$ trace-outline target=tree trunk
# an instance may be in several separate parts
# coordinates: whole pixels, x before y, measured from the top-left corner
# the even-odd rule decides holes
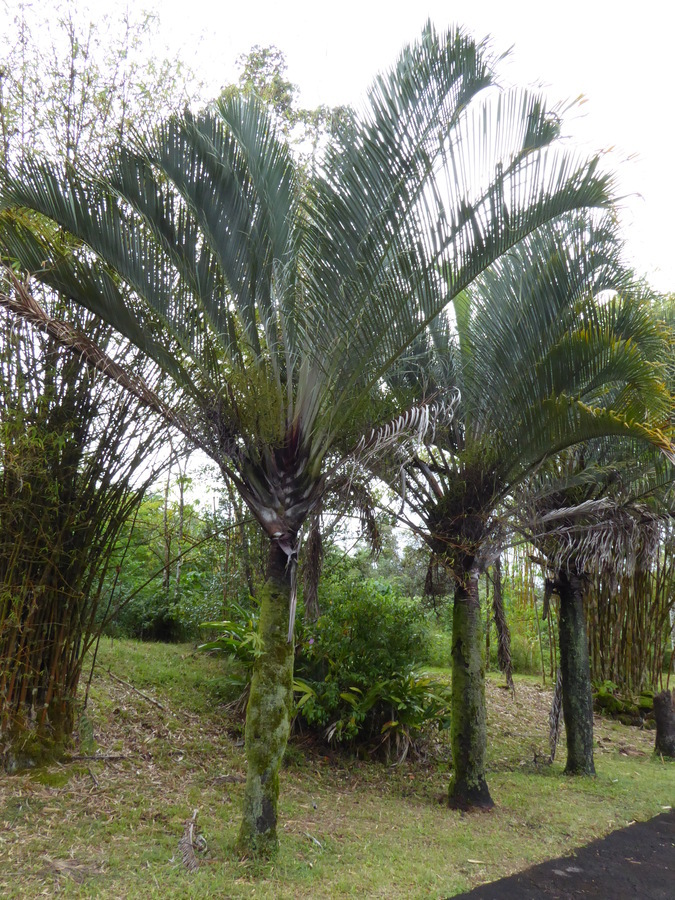
[[[305,615],[305,621],[310,624],[316,622],[320,615],[320,611],[318,599],[318,589],[323,559],[323,547],[320,516],[316,515],[311,523],[307,540],[305,546],[303,574],[303,592]]]
[[[514,694],[515,690],[512,674],[511,639],[510,632],[506,618],[503,602],[502,587],[501,560],[499,556],[495,561],[493,567],[493,616],[498,637],[497,655],[499,668],[504,673],[508,687]]]
[[[654,710],[656,725],[655,752],[670,758],[675,758],[675,707],[672,694],[668,689],[654,696]]]
[[[457,809],[490,808],[494,806],[487,784],[485,774],[486,744],[485,668],[482,651],[480,606],[477,575],[472,572],[465,585],[459,580],[455,590],[453,610],[452,657],[452,698],[451,741],[454,773],[449,789],[449,805]]]
[[[291,584],[291,568],[287,564],[287,556],[274,539],[270,546],[266,582],[260,596],[259,636],[262,642],[262,651],[254,663],[245,727],[245,745],[248,768],[242,822],[238,840],[239,849],[247,854],[268,856],[277,849],[277,812],[279,789],[279,771],[290,730],[293,699],[293,673],[294,651],[293,642],[288,642],[288,632]]]
[[[562,675],[563,715],[566,730],[567,754],[566,773],[576,775],[595,775],[593,755],[593,710],[588,645],[583,603],[583,584],[580,576],[560,571],[555,583],[555,590],[560,598],[559,638],[560,642],[560,666]]]

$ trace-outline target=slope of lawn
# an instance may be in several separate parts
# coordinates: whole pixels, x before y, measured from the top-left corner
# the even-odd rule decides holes
[[[190,645],[163,645],[105,640],[101,645],[87,709],[71,761],[47,769],[0,778],[0,896],[23,898],[59,894],[65,897],[140,898],[228,897],[285,898],[345,897],[443,898],[566,852],[627,823],[656,815],[675,801],[675,766],[652,757],[653,733],[596,718],[596,779],[574,779],[563,776],[564,734],[557,763],[547,766],[549,689],[530,677],[517,678],[515,699],[491,676],[488,685],[490,762],[489,783],[497,807],[493,812],[468,815],[449,810],[443,803],[448,777],[448,734],[431,733],[422,756],[393,769],[371,760],[355,760],[321,748],[307,736],[296,735],[289,749],[282,782],[280,854],[265,865],[239,859],[234,850],[245,769],[240,722],[228,709],[227,662],[194,651]],[[196,809],[196,830],[202,837],[198,871],[190,872],[183,864],[179,842]]]

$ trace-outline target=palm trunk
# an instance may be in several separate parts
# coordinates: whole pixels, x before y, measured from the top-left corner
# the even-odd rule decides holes
[[[675,759],[675,705],[673,701],[673,695],[669,690],[665,690],[654,697],[654,710],[656,725],[655,752],[667,757]]]
[[[276,541],[272,540],[269,552],[266,582],[260,597],[259,633],[262,643],[262,651],[255,661],[246,718],[245,743],[248,768],[245,792],[243,817],[238,842],[239,849],[247,854],[267,856],[277,849],[277,812],[279,789],[279,771],[290,730],[293,699],[293,674],[294,652],[293,643],[288,641],[288,630],[291,587],[291,570],[287,556]]]
[[[465,585],[460,579],[455,590],[453,610],[452,659],[452,703],[451,740],[454,774],[449,790],[449,804],[455,808],[468,809],[473,807],[490,808],[494,806],[486,781],[485,764],[487,742],[485,692],[485,671],[482,650],[480,605],[478,591],[478,577],[472,573]]]
[[[581,576],[560,571],[554,587],[560,598],[560,619],[559,626],[560,648],[560,665],[562,674],[563,712],[567,743],[567,760],[565,773],[577,775],[595,775],[593,755],[593,712],[588,644],[583,604],[583,586]]]

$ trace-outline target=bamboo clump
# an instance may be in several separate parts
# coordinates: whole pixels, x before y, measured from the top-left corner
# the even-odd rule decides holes
[[[149,464],[158,440],[146,431],[147,416],[136,416],[136,400],[124,396],[99,375],[91,372],[82,358],[57,348],[51,336],[37,334],[4,312],[0,318],[0,765],[10,770],[33,764],[63,745],[73,732],[76,716],[76,696],[84,656],[96,634],[98,605],[107,584],[109,550],[125,520],[139,503],[153,467]],[[88,314],[73,316],[75,326],[87,331],[102,343],[110,340],[110,331]]]
[[[614,579],[602,573],[595,573],[590,580],[586,609],[589,629],[591,668],[593,681],[610,681],[626,692],[635,694],[648,687],[656,689],[664,686],[664,664],[670,642],[671,616],[675,606],[675,531],[671,523],[662,523],[660,547],[650,565],[637,565],[633,571]]]

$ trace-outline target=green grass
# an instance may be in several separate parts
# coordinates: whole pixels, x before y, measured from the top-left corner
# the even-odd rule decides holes
[[[491,678],[488,684],[490,742],[488,779],[497,807],[493,812],[466,816],[443,805],[449,775],[447,733],[431,734],[423,758],[394,769],[329,752],[306,740],[295,738],[282,778],[280,855],[272,862],[260,865],[239,858],[234,852],[245,769],[240,724],[228,711],[227,662],[195,652],[189,647],[106,641],[102,644],[87,711],[88,743],[73,753],[90,756],[93,748],[110,760],[73,759],[58,767],[0,779],[0,896],[28,898],[60,892],[64,897],[160,898],[304,898],[323,897],[443,898],[568,851],[625,824],[658,814],[675,799],[675,767],[652,757],[653,734],[604,720],[596,720],[596,779],[572,779],[562,775],[562,760],[551,767],[540,762],[547,749],[547,718],[551,692],[529,677],[517,678],[515,700]],[[196,873],[189,874],[181,863],[178,842],[194,809],[208,848]],[[161,704],[163,710],[112,678],[108,670]]]

